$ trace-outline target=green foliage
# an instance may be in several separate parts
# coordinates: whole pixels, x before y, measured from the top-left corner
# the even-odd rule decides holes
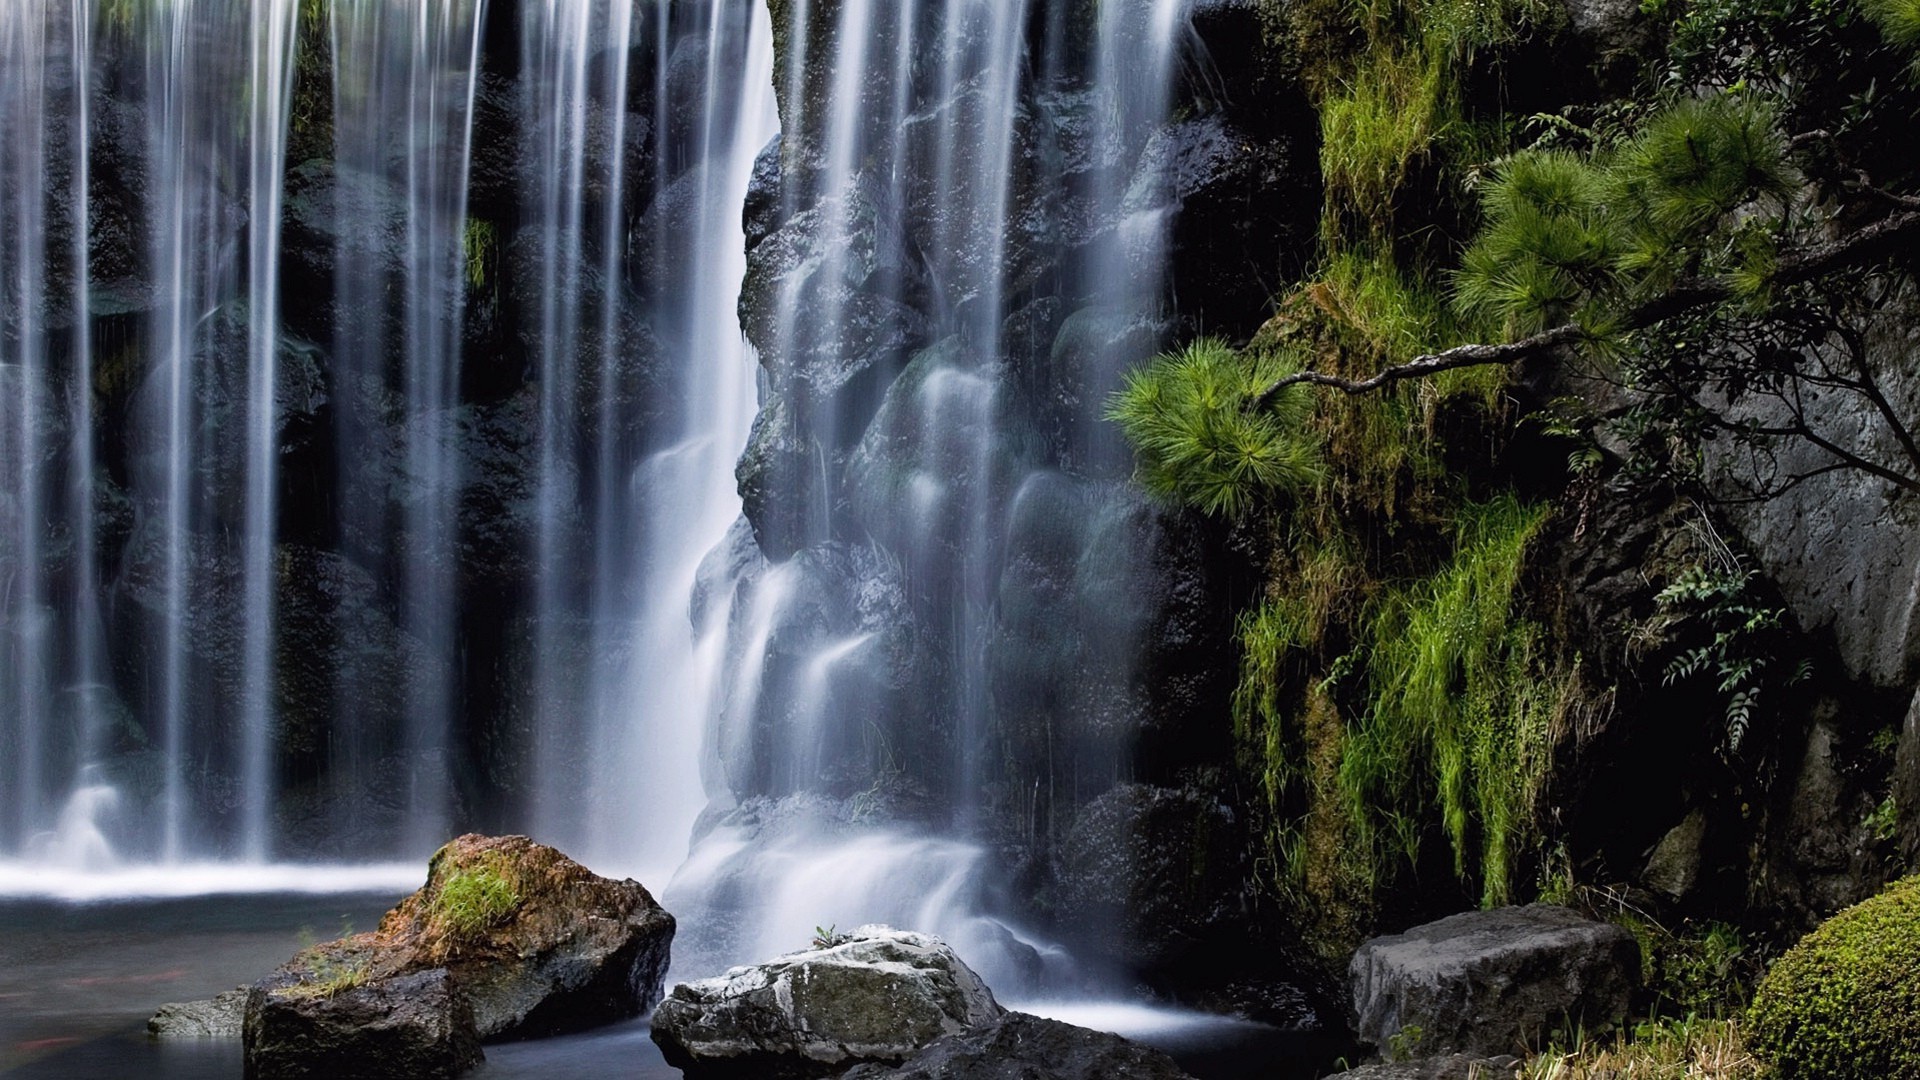
[[[489,862],[456,869],[442,883],[429,908],[429,932],[435,939],[454,944],[466,941],[503,922],[519,909],[521,902],[519,890],[500,867]]]
[[[1369,649],[1370,702],[1341,764],[1342,785],[1361,835],[1381,835],[1379,807],[1411,808],[1427,790],[1453,849],[1456,874],[1480,881],[1483,902],[1493,907],[1511,899],[1515,858],[1533,831],[1532,811],[1544,773],[1563,682],[1547,674],[1538,628],[1513,614],[1526,549],[1548,513],[1505,497],[1463,509],[1452,563],[1435,577],[1386,596],[1372,620]]]
[[[469,287],[475,290],[484,288],[492,275],[493,268],[498,259],[499,241],[497,226],[493,222],[483,219],[470,217],[466,220],[463,236],[463,248],[466,264],[466,276]]]
[[[1281,394],[1270,410],[1252,410],[1249,403],[1271,382],[1293,370],[1272,357],[1245,357],[1218,339],[1204,339],[1179,352],[1164,355],[1130,376],[1111,404],[1109,417],[1121,424],[1137,453],[1139,479],[1150,491],[1218,517],[1239,517],[1269,494],[1302,491],[1321,478],[1318,448],[1305,432],[1303,420],[1311,399],[1302,387]]]
[[[1861,0],[1861,8],[1870,20],[1878,27],[1889,43],[1902,48],[1920,48],[1920,0]]]
[[[816,926],[811,941],[811,948],[818,950],[835,948],[852,940],[852,935],[838,933],[835,925],[829,925],[825,927]]]
[[[1738,754],[1761,704],[1780,653],[1785,610],[1762,605],[1753,593],[1756,572],[1695,566],[1687,568],[1655,597],[1660,620],[1668,625],[1687,618],[1697,620],[1712,637],[1704,643],[1685,649],[1668,664],[1663,675],[1668,686],[1701,677],[1710,678],[1726,703],[1726,750]],[[1806,677],[1804,663],[1788,676],[1789,686]]]
[[[1758,986],[1748,1019],[1750,1045],[1773,1066],[1778,1080],[1873,1080],[1920,1075],[1920,954],[1920,878],[1908,878],[1877,897],[1838,914],[1778,959]]]
[[[1456,278],[1456,302],[1465,316],[1517,337],[1574,321],[1599,330],[1624,307],[1664,289],[1686,274],[1721,273],[1737,277],[1746,293],[1763,291],[1773,252],[1763,233],[1733,219],[1736,211],[1762,201],[1779,205],[1795,183],[1771,109],[1750,99],[1725,95],[1681,102],[1655,116],[1618,150],[1584,156],[1557,150],[1529,150],[1512,157],[1483,188],[1484,225],[1466,254]]]

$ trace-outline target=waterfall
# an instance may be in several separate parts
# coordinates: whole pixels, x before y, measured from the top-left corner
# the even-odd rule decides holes
[[[610,871],[639,873],[687,915],[687,972],[798,945],[815,924],[897,921],[945,934],[1009,993],[1036,992],[1069,976],[1064,952],[1022,921],[1004,852],[1038,860],[1076,798],[1122,781],[1152,706],[1141,663],[1158,518],[1126,482],[1127,454],[1101,413],[1124,372],[1170,333],[1165,243],[1177,206],[1164,139],[1185,44],[1187,0],[144,0],[29,0],[0,11],[0,306],[0,441],[0,858],[75,866],[418,858],[459,827],[527,830]]]

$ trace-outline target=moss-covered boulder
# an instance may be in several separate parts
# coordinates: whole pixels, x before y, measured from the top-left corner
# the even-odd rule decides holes
[[[899,1065],[942,1038],[982,1028],[1006,1015],[982,981],[942,941],[924,935],[871,926],[804,952],[782,956],[760,965],[730,969],[724,976],[676,986],[654,1013],[652,1035],[669,1061],[693,1080],[803,1080],[838,1076],[861,1063]]]
[[[427,883],[386,914],[377,930],[306,949],[248,992],[243,1036],[248,1074],[258,1080],[302,1076],[454,1076],[479,1062],[479,1041],[527,1038],[578,1030],[639,1015],[659,1000],[676,923],[637,881],[601,878],[558,851],[524,838],[468,835],[447,844],[431,858]],[[375,1064],[344,1065],[362,1061],[405,1063],[401,1072],[373,1072]]]
[[[387,945],[411,952],[413,968],[446,967],[471,999],[479,1032],[486,1039],[529,1038],[591,1027],[642,1014],[660,999],[676,922],[638,881],[602,878],[560,852],[521,836],[489,837],[468,834],[444,846],[430,861],[428,883],[384,916],[377,934]]]
[[[1758,988],[1749,1015],[1749,1043],[1758,1055],[1772,1063],[1777,1080],[1881,1080],[1889,1077],[1920,1076],[1920,876],[1898,883],[1882,894],[1836,915],[1776,961]]]

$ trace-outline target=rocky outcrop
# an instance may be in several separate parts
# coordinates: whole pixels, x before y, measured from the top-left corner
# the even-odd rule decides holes
[[[1538,904],[1458,915],[1396,935],[1370,940],[1357,951],[1349,966],[1358,1036],[1363,1043],[1398,1053],[1456,1052],[1489,1056],[1532,1045],[1550,1032],[1578,1025],[1590,1034],[1624,1018],[1641,971],[1638,945],[1632,935],[1620,927],[1590,920],[1566,908]]]
[[[994,1023],[1005,1014],[985,985],[944,943],[925,935],[873,926],[813,949],[727,972],[724,976],[676,986],[655,1011],[651,1033],[669,1062],[696,1080],[786,1080],[838,1076],[853,1066],[871,1063],[899,1066],[937,1041]]]
[[[1119,1036],[1020,1013],[1010,1013],[991,1026],[941,1039],[898,1067],[871,1064],[859,1066],[845,1073],[842,1080],[1048,1080],[1191,1080],[1165,1053],[1132,1042]]]
[[[244,1035],[250,1077],[361,1076],[453,1076],[479,1061],[479,1040],[527,1038],[578,1030],[638,1015],[658,1001],[675,923],[638,882],[601,878],[557,851],[522,837],[469,836],[448,843],[431,859],[427,883],[384,916],[378,930],[307,949],[247,993]]]
[[[151,1037],[162,1040],[207,1038],[232,1039],[241,1038],[249,989],[242,987],[218,995],[208,1000],[163,1004],[148,1021],[147,1030]]]
[[[408,953],[410,966],[445,965],[472,1000],[477,1030],[484,1039],[519,1039],[579,1030],[639,1015],[659,1000],[676,922],[637,881],[601,878],[554,849],[517,836],[495,838],[467,835],[447,844],[432,858],[427,884],[387,914],[375,936],[384,947]]]
[[[311,981],[312,970],[293,965],[249,989],[245,1030],[245,1080],[329,1080],[346,1076],[362,1080],[446,1080],[468,1071],[483,1060],[471,1006],[456,980],[444,968],[420,971],[353,984],[358,969],[344,967],[327,982]],[[334,954],[342,964],[359,962],[343,953]]]

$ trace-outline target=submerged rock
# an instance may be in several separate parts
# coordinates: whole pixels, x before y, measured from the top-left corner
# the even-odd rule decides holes
[[[249,988],[243,987],[225,992],[207,1000],[163,1004],[147,1022],[149,1035],[157,1039],[241,1038]]]
[[[479,1040],[528,1038],[583,1029],[642,1014],[659,999],[676,923],[638,882],[601,878],[556,850],[519,836],[491,837],[468,835],[445,845],[430,861],[427,883],[384,916],[378,930],[307,949],[247,993],[244,1030],[248,1077],[356,1076],[454,1076],[480,1061]]]
[[[249,1080],[333,1080],[344,1076],[362,1080],[442,1080],[460,1075],[483,1060],[471,1006],[456,980],[444,969],[418,971],[352,985],[358,975],[345,968],[333,982],[313,982],[293,964],[249,990],[246,1008],[245,1077]]]
[[[1539,904],[1458,915],[1364,944],[1351,960],[1350,975],[1359,1039],[1378,1048],[1417,1053],[1501,1054],[1537,1041],[1552,1029],[1581,1025],[1590,1033],[1625,1016],[1641,968],[1637,941],[1622,927],[1590,920],[1566,908]]]
[[[1009,1013],[996,1024],[939,1040],[897,1068],[864,1064],[845,1073],[842,1080],[1107,1080],[1124,1077],[1130,1080],[1191,1080],[1168,1055],[1115,1035],[1021,1013]]]
[[[983,982],[943,942],[925,935],[870,925],[829,946],[783,956],[760,965],[732,969],[723,976],[675,987],[654,1013],[652,1034],[669,1062],[691,1077],[779,1080],[838,1076],[850,1067],[870,1063],[898,1066],[939,1040],[989,1025],[1006,1015]]]

